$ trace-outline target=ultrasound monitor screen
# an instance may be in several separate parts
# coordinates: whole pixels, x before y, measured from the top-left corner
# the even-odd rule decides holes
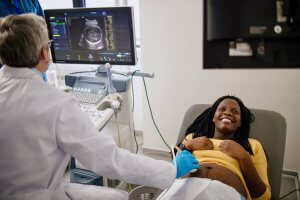
[[[118,65],[136,65],[136,59],[135,49],[132,7],[113,7],[111,8],[86,8],[45,10],[45,18],[48,26],[49,34],[49,38],[53,40],[53,44],[51,50],[53,62],[58,63],[74,63],[97,64],[103,64],[108,63]]]

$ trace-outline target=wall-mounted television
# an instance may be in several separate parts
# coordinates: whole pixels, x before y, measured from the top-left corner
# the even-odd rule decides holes
[[[204,47],[203,51],[204,55],[204,68],[296,68],[300,68],[300,0],[204,0]]]

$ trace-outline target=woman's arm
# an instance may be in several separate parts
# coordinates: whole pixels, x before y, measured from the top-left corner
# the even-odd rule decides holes
[[[262,196],[265,192],[267,188],[265,183],[262,180],[259,175],[253,162],[252,162],[250,154],[240,145],[234,141],[232,140],[224,140],[220,145],[219,149],[223,152],[238,160],[243,176],[250,194],[252,198],[256,198]]]
[[[243,176],[250,194],[252,198],[256,198],[259,197],[264,194],[266,190],[266,186],[262,180],[259,176],[248,152],[247,151],[244,155],[239,158],[238,159],[241,169]]]

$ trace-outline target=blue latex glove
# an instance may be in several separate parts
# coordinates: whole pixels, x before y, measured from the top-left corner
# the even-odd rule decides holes
[[[177,173],[176,178],[182,177],[183,176],[190,172],[190,171],[199,169],[198,161],[195,158],[189,151],[185,150],[177,154],[175,159],[176,161],[177,169]],[[174,160],[172,162],[174,165]]]
[[[47,82],[47,77],[45,71],[42,75],[44,81]]]

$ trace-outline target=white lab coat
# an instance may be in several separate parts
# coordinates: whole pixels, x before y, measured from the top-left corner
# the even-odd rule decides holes
[[[44,82],[36,72],[29,68],[15,68],[4,66],[0,70],[0,175],[0,200],[47,200],[54,199],[53,195],[57,192],[68,162],[69,156],[73,156],[85,166],[97,174],[113,179],[118,179],[131,183],[145,185],[164,189],[171,185],[175,177],[176,169],[171,163],[152,159],[144,156],[133,154],[117,147],[112,137],[102,134],[97,131],[88,117],[74,102],[73,97]]]

